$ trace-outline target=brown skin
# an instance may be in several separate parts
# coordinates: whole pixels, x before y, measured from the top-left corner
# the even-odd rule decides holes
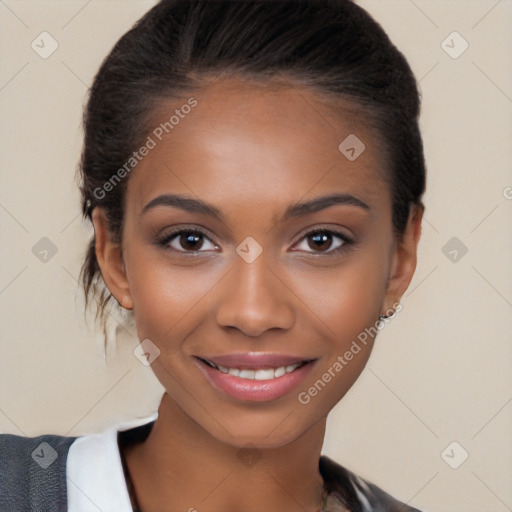
[[[373,343],[368,343],[307,406],[300,403],[296,395],[312,386],[363,331],[397,303],[413,278],[423,210],[413,209],[401,244],[392,234],[390,189],[376,169],[383,173],[378,143],[360,119],[341,109],[336,116],[327,103],[309,90],[294,88],[269,90],[236,82],[218,81],[194,96],[199,104],[154,148],[132,172],[128,183],[122,245],[111,242],[103,212],[97,207],[93,214],[98,262],[109,291],[125,307],[133,310],[140,340],[149,339],[162,351],[150,366],[165,389],[156,423],[147,441],[126,450],[126,459],[143,512],[174,512],[194,507],[201,512],[267,511],[318,510],[323,483],[318,467],[328,414],[355,382],[367,362]],[[318,359],[304,384],[276,400],[260,402],[235,400],[210,385],[199,371],[193,355],[209,356],[248,351],[277,352]],[[354,205],[338,205],[301,217],[279,220],[288,205],[337,192],[352,194],[371,206],[369,211]],[[151,200],[164,193],[185,194],[216,206],[225,218],[224,223],[206,215],[160,205],[141,216],[142,208]],[[178,226],[204,228],[211,233],[194,245],[178,235],[163,248],[154,242],[154,235]],[[367,149],[352,163],[339,152],[338,144],[353,132],[364,142]],[[343,242],[334,234],[321,246],[307,231],[336,230],[354,239],[345,252],[327,256]],[[249,265],[234,250],[249,235],[263,247],[263,253]],[[249,468],[236,455],[246,445],[256,446],[262,459]],[[154,126],[167,119],[184,101],[162,106]]]

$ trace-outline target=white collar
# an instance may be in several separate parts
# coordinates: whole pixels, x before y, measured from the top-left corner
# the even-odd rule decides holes
[[[68,503],[68,512],[133,512],[124,475],[117,439],[117,433],[155,420],[159,416],[157,411],[150,416],[122,422],[99,433],[84,435],[77,438],[70,447],[68,454],[66,466]]]

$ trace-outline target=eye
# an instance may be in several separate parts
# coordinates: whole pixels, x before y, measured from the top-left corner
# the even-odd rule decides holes
[[[338,254],[346,249],[348,245],[354,243],[351,239],[342,233],[326,229],[316,229],[305,234],[301,240],[302,250],[306,252],[315,253],[319,255],[327,254],[326,255]],[[314,251],[307,250],[308,247]],[[339,239],[336,241],[332,239],[334,239]]]
[[[218,248],[209,238],[208,234],[199,229],[179,229],[166,234],[162,238],[158,240],[158,244],[165,247],[169,247],[175,251],[184,253],[189,252],[204,252]],[[212,246],[202,251],[198,249],[204,248],[205,240]]]

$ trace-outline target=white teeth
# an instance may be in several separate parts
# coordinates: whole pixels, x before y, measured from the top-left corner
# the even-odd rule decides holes
[[[272,369],[260,369],[255,372],[255,377],[254,375],[255,380],[267,380],[275,378],[275,371]]]
[[[241,370],[236,368],[229,368],[219,365],[215,365],[219,370],[224,373],[241,378],[252,380],[269,380],[280,377],[297,369],[303,363],[296,363],[296,364],[275,368],[265,368],[254,370],[245,369]]]
[[[286,369],[283,365],[283,367],[280,367],[275,370],[275,376],[276,378],[281,376],[285,374],[286,373]]]
[[[297,363],[292,365],[287,366],[285,370],[287,374],[292,372],[300,366],[303,364],[301,363]]]

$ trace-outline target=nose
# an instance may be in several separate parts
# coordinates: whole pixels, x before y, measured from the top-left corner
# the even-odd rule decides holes
[[[216,314],[218,325],[224,328],[235,328],[241,331],[245,336],[256,337],[271,329],[290,329],[295,321],[295,314],[291,300],[294,294],[274,269],[269,268],[263,253],[255,261],[248,263],[238,256],[236,257],[231,271],[222,282],[222,287],[219,291],[222,298],[219,304]]]

